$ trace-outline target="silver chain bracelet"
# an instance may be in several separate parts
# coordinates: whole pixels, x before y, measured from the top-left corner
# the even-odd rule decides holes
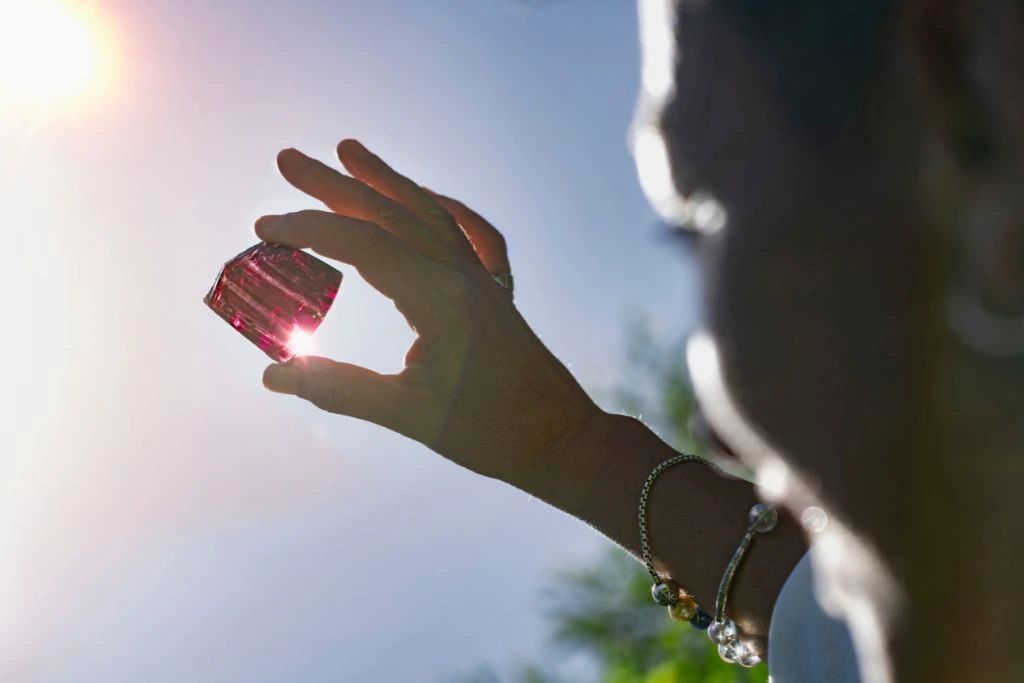
[[[740,543],[726,567],[718,587],[713,618],[699,606],[693,597],[670,578],[663,578],[658,575],[651,556],[647,518],[647,509],[650,492],[657,477],[671,467],[684,462],[698,462],[721,472],[720,468],[707,459],[695,455],[681,454],[660,463],[648,476],[641,491],[638,516],[640,529],[642,559],[653,581],[652,596],[657,604],[667,607],[670,617],[676,621],[687,622],[701,630],[707,630],[709,638],[717,645],[719,654],[724,661],[747,667],[756,666],[761,660],[748,645],[740,640],[736,624],[725,616],[726,606],[731,586],[740,565],[756,534],[770,532],[778,523],[778,513],[775,506],[760,503],[753,506],[748,517],[748,527]]]

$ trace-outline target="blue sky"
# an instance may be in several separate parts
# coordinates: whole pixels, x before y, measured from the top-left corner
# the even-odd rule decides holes
[[[622,329],[630,316],[646,312],[669,339],[693,321],[693,279],[677,250],[659,240],[626,144],[639,78],[636,8],[616,0],[556,0],[539,10],[508,0],[247,1],[237,0],[100,0],[94,4],[118,35],[111,91],[84,107],[0,106],[0,188],[9,258],[0,276],[15,325],[0,341],[9,369],[0,391],[0,679],[7,681],[431,681],[487,661],[503,666],[535,654],[546,638],[537,595],[541,581],[557,568],[590,560],[606,541],[584,525],[510,487],[472,475],[409,440],[265,391],[259,386],[265,359],[200,302],[222,262],[255,241],[251,225],[258,215],[313,206],[276,176],[275,151],[291,145],[330,160],[337,139],[355,136],[421,183],[465,200],[502,228],[509,240],[519,305],[541,337],[595,395],[622,380]],[[321,352],[386,371],[397,370],[411,336],[390,304],[343,267],[348,278],[316,341]]]

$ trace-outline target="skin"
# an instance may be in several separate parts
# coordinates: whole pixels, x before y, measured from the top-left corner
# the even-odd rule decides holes
[[[781,585],[806,548],[795,519],[812,505],[824,511],[829,522],[812,547],[823,596],[850,621],[867,681],[1014,681],[1024,669],[1024,583],[1018,578],[1024,555],[1019,483],[1024,472],[1024,354],[996,354],[979,342],[977,325],[949,317],[949,295],[962,293],[991,314],[1024,317],[1024,213],[1020,189],[1024,174],[1024,12],[1017,0],[935,0],[768,4],[734,0],[671,0],[681,17],[671,28],[682,57],[674,65],[672,96],[648,113],[664,144],[678,201],[699,191],[715,198],[729,216],[723,228],[699,240],[706,330],[690,364],[708,427],[725,449],[760,472],[766,493],[789,509],[776,531],[755,543],[736,585],[730,614],[763,653],[770,614]],[[261,239],[312,249],[356,267],[366,280],[392,299],[418,335],[400,374],[388,377],[324,358],[304,358],[266,369],[265,386],[405,434],[475,472],[505,481],[585,521],[637,554],[636,499],[646,473],[674,453],[640,423],[600,411],[534,334],[489,274],[509,269],[502,237],[484,219],[460,203],[431,193],[397,174],[353,141],[344,141],[338,155],[351,178],[290,150],[278,158],[284,178],[331,209],[262,218],[256,226]],[[662,474],[651,500],[651,539],[658,567],[707,605],[757,494],[750,485],[684,464]],[[842,11],[879,9],[867,31],[857,34]]]
[[[328,411],[367,420],[417,440],[452,461],[482,475],[505,481],[583,520],[635,554],[640,554],[636,517],[639,491],[649,471],[676,453],[637,420],[600,411],[567,370],[542,344],[516,309],[509,293],[496,284],[489,273],[509,269],[503,238],[494,227],[460,202],[431,192],[396,172],[353,139],[340,143],[337,154],[349,177],[292,149],[280,153],[278,163],[285,180],[325,204],[330,211],[306,211],[258,219],[255,232],[263,240],[311,250],[355,267],[364,279],[393,301],[418,336],[407,354],[404,370],[392,376],[324,358],[307,356],[266,368],[263,384],[272,391],[299,396]],[[746,513],[757,500],[752,486],[695,463],[667,470],[653,491],[649,507],[651,543],[660,572],[673,578],[710,609],[721,574],[746,526]],[[771,612],[780,587],[806,548],[797,524],[786,518],[777,531],[757,541],[734,588],[729,614],[763,655]]]

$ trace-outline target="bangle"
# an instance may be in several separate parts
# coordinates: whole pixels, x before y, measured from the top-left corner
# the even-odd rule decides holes
[[[639,509],[639,519],[642,559],[653,581],[652,596],[656,603],[667,607],[670,617],[677,621],[688,622],[696,628],[708,631],[708,636],[718,647],[719,654],[726,662],[739,664],[745,667],[753,667],[761,661],[751,648],[740,640],[737,627],[733,621],[725,616],[726,605],[733,580],[745,555],[757,533],[766,533],[775,528],[778,520],[777,510],[773,505],[757,504],[750,510],[747,530],[727,566],[720,582],[716,597],[714,619],[699,606],[694,598],[671,579],[660,577],[654,566],[650,550],[647,520],[647,506],[650,492],[657,477],[667,469],[683,462],[699,462],[721,472],[715,464],[699,456],[680,454],[660,463],[648,476],[641,491]]]
[[[712,642],[717,644],[720,657],[726,662],[739,664],[745,667],[752,667],[760,663],[760,659],[747,644],[739,640],[737,627],[733,621],[725,616],[726,604],[733,579],[756,534],[769,532],[777,526],[778,516],[777,510],[774,506],[759,503],[752,507],[748,516],[749,522],[745,533],[727,566],[720,582],[716,598],[715,617],[708,629],[708,635]]]

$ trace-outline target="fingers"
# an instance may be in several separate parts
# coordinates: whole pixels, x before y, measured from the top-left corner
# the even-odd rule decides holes
[[[337,150],[339,160],[354,177],[364,182],[385,196],[400,204],[426,224],[440,240],[466,255],[471,254],[471,248],[452,216],[435,198],[416,183],[395,171],[380,158],[356,140],[346,139],[339,144]]]
[[[383,375],[362,367],[313,356],[302,356],[294,359],[285,364],[275,364],[266,368],[263,377],[263,385],[273,392],[298,396],[327,411],[366,420],[403,433],[408,432],[408,426],[402,424],[403,414],[407,412],[403,403],[412,399],[406,388],[394,377]]]
[[[310,248],[321,255],[353,265],[369,284],[394,301],[397,307],[419,327],[428,326],[442,303],[438,299],[441,288],[442,267],[408,246],[399,238],[383,230],[375,224],[324,211],[307,210],[281,216],[265,216],[256,221],[256,234],[265,241],[300,248]]]
[[[481,216],[461,202],[452,198],[431,191],[436,200],[452,215],[465,232],[485,269],[492,274],[511,272],[505,239],[497,229]]]
[[[320,162],[293,149],[287,149],[278,154],[278,167],[283,177],[296,188],[318,199],[333,211],[339,214],[378,224],[386,230],[408,241],[432,256],[436,255],[436,248],[431,248],[430,240],[414,215],[399,203],[383,195],[359,180],[344,175]]]

